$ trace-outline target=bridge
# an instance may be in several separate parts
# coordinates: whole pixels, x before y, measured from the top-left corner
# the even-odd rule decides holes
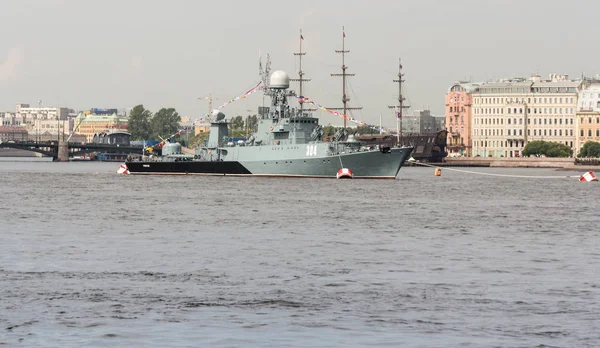
[[[142,153],[143,146],[120,145],[112,144],[79,143],[50,141],[48,142],[9,142],[1,141],[0,148],[9,148],[35,152],[53,158],[53,161],[68,161],[70,157],[97,152],[106,153],[115,153],[138,154]]]

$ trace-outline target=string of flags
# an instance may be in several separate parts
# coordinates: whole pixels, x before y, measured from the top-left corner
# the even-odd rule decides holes
[[[230,104],[241,99],[245,99],[250,95],[254,93],[263,89],[261,85],[262,85],[262,81],[261,81],[243,94],[235,97],[221,105],[216,110],[220,110],[224,108]],[[154,146],[161,147],[168,141],[169,141],[176,136],[179,136],[184,129],[180,129],[175,133],[164,139],[158,144],[153,146],[153,147],[149,147],[145,148],[147,150],[151,152],[152,151]],[[192,122],[192,126],[198,122],[211,115],[208,113],[200,117],[199,117]]]
[[[329,113],[343,118],[360,126],[371,128],[380,131],[384,131],[384,128],[377,125],[367,124],[369,123],[359,120],[352,117],[336,111],[328,109],[323,106],[319,104],[314,102],[307,97],[301,96],[296,96],[301,102],[310,104],[316,107],[320,110],[325,111]]]

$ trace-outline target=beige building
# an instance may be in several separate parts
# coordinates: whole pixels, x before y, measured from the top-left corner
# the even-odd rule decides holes
[[[194,135],[196,135],[204,133],[208,133],[210,130],[210,124],[209,122],[199,121],[201,122],[196,122],[194,125]]]
[[[82,112],[75,118],[74,125],[74,129],[76,133],[85,136],[87,142],[92,142],[94,135],[110,129],[128,130],[128,119],[124,116],[120,116],[115,113],[109,114],[101,114],[99,115],[88,112]]]
[[[600,142],[600,84],[594,84],[583,90],[579,94],[579,98],[576,117],[577,128],[576,132],[577,136],[576,143],[577,153],[585,143],[589,141]]]
[[[582,81],[569,80],[568,76],[551,74],[549,80],[542,80],[538,74],[527,79],[521,78],[510,79],[481,84],[473,96],[473,155],[487,157],[520,157],[527,141],[542,140],[562,143],[577,151],[575,118],[579,92],[583,85]]]
[[[61,140],[62,138],[67,139],[73,129],[74,121],[73,119],[68,119],[60,120],[56,119],[52,120],[40,119],[35,119],[31,126],[29,133],[29,141],[46,141],[57,140],[60,135]]]

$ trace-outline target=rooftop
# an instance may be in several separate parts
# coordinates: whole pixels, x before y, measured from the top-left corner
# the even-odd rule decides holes
[[[0,133],[28,133],[28,132],[25,128],[21,127],[4,126],[0,126]]]

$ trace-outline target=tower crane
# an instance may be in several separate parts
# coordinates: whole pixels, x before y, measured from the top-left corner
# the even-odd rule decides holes
[[[213,100],[217,100],[221,99],[217,97],[212,97],[212,93],[208,93],[210,94],[207,96],[202,97],[198,97],[197,99],[202,100],[208,100],[208,117],[210,118],[211,114],[212,116],[213,106]]]

